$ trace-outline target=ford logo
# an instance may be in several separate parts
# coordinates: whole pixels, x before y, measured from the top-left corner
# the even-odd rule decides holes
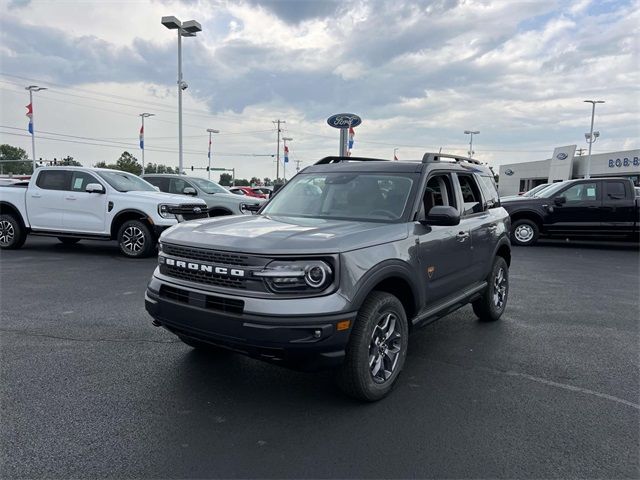
[[[558,154],[557,154],[556,158],[560,160],[563,160],[567,158],[568,156],[568,154],[562,152]]]
[[[198,214],[202,212],[202,209],[199,207],[195,207],[194,209],[193,207],[193,212],[196,214]]]
[[[515,172],[511,169],[507,169],[504,171],[505,175],[510,176],[514,174]]]
[[[342,113],[333,115],[327,119],[327,123],[332,127],[341,129],[342,128],[356,127],[362,123],[361,119],[358,115],[347,113]]]

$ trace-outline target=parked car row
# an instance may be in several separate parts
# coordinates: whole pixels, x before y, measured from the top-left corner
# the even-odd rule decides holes
[[[122,253],[128,257],[145,257],[156,253],[156,243],[162,231],[182,221],[218,215],[250,213],[259,209],[260,200],[242,201],[212,182],[200,179],[182,179],[177,176],[158,176],[151,179],[160,184],[158,188],[136,175],[115,170],[79,167],[46,167],[38,169],[28,182],[22,181],[3,182],[0,186],[0,248],[7,249],[21,248],[29,234],[57,237],[63,244],[73,244],[83,239],[106,240],[116,240]],[[174,194],[167,193],[182,182],[185,188],[175,190]],[[184,195],[198,196],[201,198],[189,198]]]

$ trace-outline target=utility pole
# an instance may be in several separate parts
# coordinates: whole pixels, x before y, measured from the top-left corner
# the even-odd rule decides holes
[[[277,125],[277,147],[276,166],[277,164],[276,173],[276,181],[278,180],[279,176],[280,151],[280,139],[281,127],[280,129],[281,124],[285,124],[286,122],[287,121],[282,121],[278,119],[278,120],[271,122]]]
[[[468,154],[469,158],[470,158],[474,155],[473,146],[473,135],[481,134],[480,133],[480,131],[474,131],[466,130],[465,129],[464,134],[470,135],[469,149]]]
[[[591,120],[590,133],[584,135],[588,143],[588,153],[587,162],[586,173],[584,178],[590,178],[591,160],[592,145],[601,133],[593,131],[594,125],[595,107],[597,103],[605,103],[605,101],[599,100],[584,100],[583,103],[592,103],[592,109]]]
[[[141,151],[142,169],[142,175],[146,174],[145,173],[145,160],[144,137],[144,119],[155,115],[156,114],[146,113],[146,112],[139,115],[141,118],[141,126],[139,138],[140,147]]]
[[[215,134],[219,133],[219,130],[213,129],[206,129],[209,134],[208,158],[208,170],[207,168],[208,174],[208,180],[210,180],[211,160],[212,137],[212,134],[217,133]]]
[[[295,160],[296,166],[296,171],[297,173],[300,169],[301,160]]]
[[[582,156],[586,151],[587,150],[583,148],[579,148],[576,153],[577,156]]]

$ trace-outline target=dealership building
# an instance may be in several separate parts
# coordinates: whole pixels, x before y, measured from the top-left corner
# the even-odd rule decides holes
[[[576,145],[569,145],[555,148],[552,157],[544,160],[501,165],[499,171],[499,192],[501,196],[517,194],[528,190],[540,184],[557,182],[572,179],[584,178],[587,170],[587,155],[575,156]],[[603,177],[618,177],[631,179],[636,186],[640,186],[640,149],[591,154],[590,178]]]

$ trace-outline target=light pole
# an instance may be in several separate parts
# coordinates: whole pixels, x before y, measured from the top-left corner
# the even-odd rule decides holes
[[[277,182],[279,178],[279,172],[280,150],[280,142],[281,124],[287,123],[284,121],[278,119],[278,120],[271,122],[277,125],[277,144],[276,165],[276,177],[275,181]]]
[[[182,80],[182,37],[195,37],[197,33],[202,31],[201,24],[194,20],[182,22],[173,16],[162,17],[161,23],[168,29],[176,29],[178,34],[178,79],[177,81],[178,93],[179,147],[179,174],[183,174],[183,149],[182,126],[182,92],[188,88],[188,84]]]
[[[284,152],[283,173],[283,178],[286,183],[286,164],[288,163],[289,159],[289,152],[288,147],[286,142],[288,141],[292,141],[294,139],[290,137],[284,137],[282,138],[284,145]]]
[[[584,135],[589,146],[588,151],[587,165],[586,169],[585,178],[590,178],[591,156],[592,149],[592,145],[596,140],[599,136],[599,132],[594,132],[593,130],[594,126],[595,106],[598,103],[605,103],[605,101],[599,100],[584,100],[583,103],[592,103],[592,109],[591,120],[590,133]]]
[[[213,129],[206,129],[209,134],[208,155],[208,180],[210,180],[211,160],[212,137],[212,134],[216,133],[214,134],[220,133],[219,130]]]
[[[480,133],[480,131],[475,131],[465,130],[464,133],[470,135],[469,149],[468,154],[469,158],[470,158],[474,155],[473,146],[472,148],[473,142],[473,135],[481,134]]]
[[[33,108],[33,92],[37,92],[48,89],[47,88],[34,85],[29,86],[24,88],[29,91],[29,97],[30,101],[27,107],[28,111],[26,115],[28,116],[29,120],[29,131],[31,134],[32,146],[32,150],[33,172],[35,175],[36,167],[35,138],[35,130]]]
[[[146,113],[147,112],[139,114],[141,118],[141,126],[139,138],[141,152],[142,162],[142,173],[144,176],[145,170],[145,160],[144,137],[144,119],[155,115],[156,114]]]

